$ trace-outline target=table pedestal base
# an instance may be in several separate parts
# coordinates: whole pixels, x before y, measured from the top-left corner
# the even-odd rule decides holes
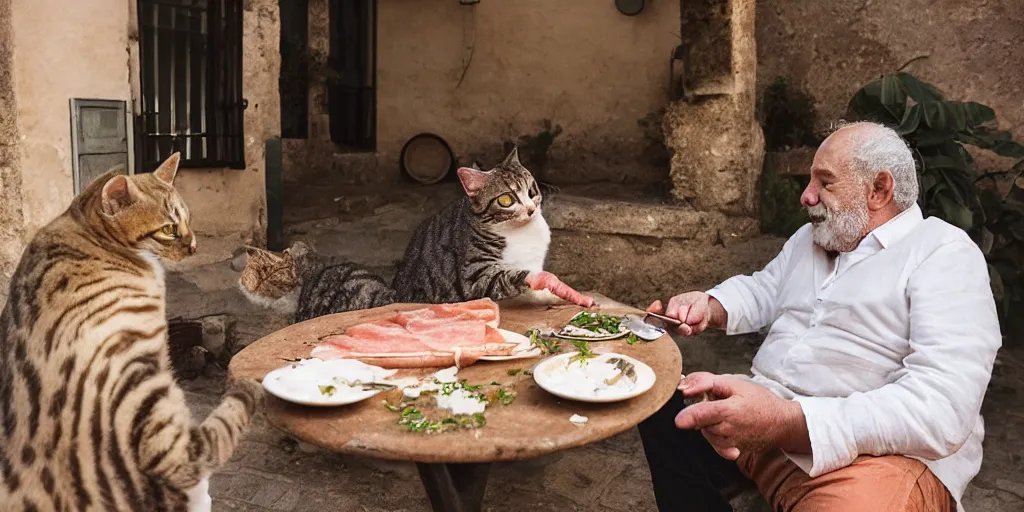
[[[480,512],[488,478],[490,464],[453,464],[431,463],[416,463],[424,487],[429,498],[434,512]]]

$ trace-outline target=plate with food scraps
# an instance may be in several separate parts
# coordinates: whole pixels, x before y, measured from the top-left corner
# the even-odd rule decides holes
[[[631,332],[623,324],[621,317],[611,315],[581,311],[572,317],[568,323],[559,330],[554,332],[554,336],[565,339],[592,341],[603,341],[616,339],[627,335]]]
[[[380,393],[407,384],[401,380],[388,381],[397,371],[366,364],[356,360],[345,359],[325,360],[314,358],[303,360],[272,371],[263,378],[262,385],[267,392],[280,399],[297,404],[316,407],[331,407],[355,403],[374,396]]]
[[[588,354],[581,352],[572,352],[551,357],[539,363],[533,370],[534,379],[541,388],[550,393],[561,398],[578,401],[599,403],[614,402],[630,399],[640,395],[651,389],[656,380],[655,372],[645,363],[625,355],[616,353]]]
[[[484,356],[479,359],[483,361],[502,361],[537,357],[543,354],[543,351],[533,343],[530,337],[511,331],[499,328],[499,330],[504,337],[506,341],[518,343],[511,355],[503,356]]]

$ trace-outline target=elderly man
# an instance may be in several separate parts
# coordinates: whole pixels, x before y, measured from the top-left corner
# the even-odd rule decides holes
[[[810,182],[801,198],[812,222],[798,230],[762,271],[729,279],[707,292],[695,291],[672,297],[666,308],[658,300],[648,309],[683,321],[677,332],[685,337],[713,327],[734,335],[771,327],[752,364],[752,377],[694,373],[683,378],[672,401],[639,426],[660,511],[705,511],[732,510],[716,490],[736,475],[751,479],[776,511],[961,511],[960,497],[981,466],[984,429],[980,410],[1001,338],[984,255],[965,233],[935,217],[924,219],[916,201],[918,190],[915,164],[907,146],[893,130],[871,123],[856,123],[838,129],[819,147],[813,162]],[[683,398],[705,399],[684,408]]]

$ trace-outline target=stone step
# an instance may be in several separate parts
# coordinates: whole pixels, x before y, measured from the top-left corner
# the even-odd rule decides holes
[[[744,238],[757,234],[758,226],[756,218],[730,217],[717,212],[701,212],[682,206],[654,204],[618,200],[596,199],[566,195],[556,195],[545,204],[545,217],[553,230],[562,230],[601,234],[629,235],[667,239],[700,240],[714,242],[719,236],[740,237]]]

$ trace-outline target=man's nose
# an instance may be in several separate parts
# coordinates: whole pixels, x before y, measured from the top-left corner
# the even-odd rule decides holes
[[[812,181],[807,186],[801,195],[800,200],[801,204],[805,207],[811,207],[817,205],[819,201],[819,198],[817,190]]]

